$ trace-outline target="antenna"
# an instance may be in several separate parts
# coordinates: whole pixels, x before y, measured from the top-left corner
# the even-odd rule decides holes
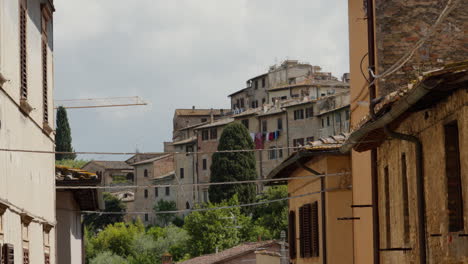
[[[147,103],[137,96],[131,97],[117,97],[97,98],[75,99],[71,99],[55,100],[56,110],[60,106],[68,109],[89,108],[115,107],[123,107],[132,106],[147,105]]]

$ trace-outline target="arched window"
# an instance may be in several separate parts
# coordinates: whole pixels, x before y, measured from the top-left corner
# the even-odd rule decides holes
[[[148,177],[148,171],[146,168],[144,171],[144,177]]]
[[[128,173],[126,179],[127,177],[127,181],[129,181],[133,182],[134,180],[134,174],[132,173]]]
[[[186,203],[186,209],[190,209],[190,205],[188,201]]]

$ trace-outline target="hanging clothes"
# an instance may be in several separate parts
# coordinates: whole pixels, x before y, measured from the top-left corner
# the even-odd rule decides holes
[[[263,149],[263,142],[264,140],[263,133],[256,133],[255,136],[255,145],[256,149]]]
[[[272,132],[268,133],[268,135],[269,141],[273,141],[275,139],[274,134],[274,132]]]
[[[255,141],[255,133],[250,133],[250,135],[252,139],[252,141],[256,142]]]

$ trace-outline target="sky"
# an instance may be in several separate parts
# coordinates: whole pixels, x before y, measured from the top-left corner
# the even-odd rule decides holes
[[[87,109],[68,109],[68,115],[72,131],[73,147],[77,151],[121,152],[148,152],[163,151],[163,141],[170,141],[172,137],[172,120],[175,108],[229,108],[230,103],[227,95],[245,87],[245,82],[250,78],[266,72],[271,65],[277,64],[286,59],[293,59],[319,66],[339,77],[349,70],[347,4],[342,0],[122,0],[55,0],[56,10],[54,18],[55,99],[70,99],[127,96],[139,96],[148,102],[147,106]],[[124,159],[124,157],[98,156],[81,157],[89,159]]]

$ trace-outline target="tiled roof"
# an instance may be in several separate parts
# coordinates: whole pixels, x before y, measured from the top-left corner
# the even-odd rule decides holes
[[[231,116],[234,118],[244,117],[247,116],[251,115],[255,115],[262,112],[263,111],[262,108],[250,108],[238,114]]]
[[[223,251],[216,254],[205,255],[198,257],[179,263],[180,264],[214,264],[227,259],[232,258],[236,256],[245,254],[250,252],[254,252],[259,250],[263,250],[267,247],[272,246],[278,242],[272,241],[265,241],[261,242],[257,242],[245,243]]]
[[[287,84],[275,87],[269,89],[267,90],[272,91],[285,89],[294,88],[292,87],[308,86],[335,87],[340,86],[345,87],[349,87],[349,84],[344,82],[333,80],[316,80],[307,79],[303,81],[298,83],[292,84]]]
[[[106,169],[119,169],[117,170],[129,169],[129,170],[133,169],[130,165],[123,161],[105,161],[93,160],[95,161],[91,161],[82,167],[85,167],[87,164],[94,163]]]
[[[259,117],[264,116],[279,114],[284,112],[286,111],[281,108],[280,108],[273,107],[268,110],[264,112],[258,114]]]
[[[350,143],[343,146],[342,151],[349,151],[350,147],[358,151],[363,151],[369,149],[378,145],[386,136],[383,131],[383,127],[393,122],[399,117],[412,109],[418,109],[417,105],[420,104],[430,106],[448,94],[452,91],[461,87],[466,87],[466,76],[468,75],[468,61],[448,65],[443,68],[424,73],[419,79],[398,90],[388,94],[381,99],[379,103],[375,105],[374,110],[376,119],[372,120],[370,114],[363,117],[356,125],[351,128],[351,133],[349,139]],[[362,143],[359,141],[369,141],[369,143]],[[454,84],[458,81],[458,85]],[[464,83],[465,85],[459,85]]]
[[[194,142],[197,140],[197,137],[190,137],[190,138],[178,141],[172,143],[172,145],[181,145]]]
[[[199,127],[197,129],[211,128],[212,127],[223,126],[233,122],[234,120],[235,119],[228,117],[230,118],[226,118],[220,119],[212,123],[207,124]]]
[[[176,109],[175,111],[175,115],[180,116],[209,116],[213,112],[214,115],[222,115],[221,112],[226,113],[230,112],[232,110],[228,109]]]
[[[72,181],[76,182],[90,180],[98,180],[98,176],[94,173],[93,173],[83,170],[75,168],[72,168],[64,166],[56,165],[55,168],[55,175],[56,181],[64,182],[68,181]]]
[[[140,161],[132,164],[130,165],[134,166],[150,163],[155,161],[160,160],[167,157],[169,157],[173,154],[169,154],[165,155],[161,155],[157,157],[145,160]]]

